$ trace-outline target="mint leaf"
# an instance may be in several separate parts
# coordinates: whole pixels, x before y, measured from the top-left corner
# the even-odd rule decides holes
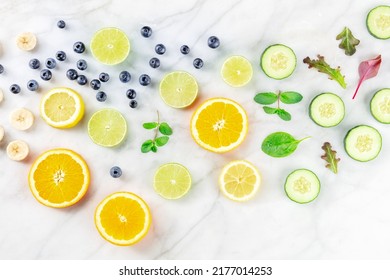
[[[274,93],[270,92],[265,92],[263,93],[258,93],[254,98],[254,100],[255,102],[263,105],[267,105],[272,104],[276,102],[278,98],[278,95]]]
[[[163,146],[168,142],[169,138],[168,136],[162,136],[155,139],[156,146],[157,145],[159,147]]]
[[[267,106],[263,106],[263,109],[265,113],[270,114],[274,114],[276,113],[278,109],[276,108],[269,107]]]
[[[153,140],[147,140],[142,144],[141,148],[141,152],[144,153],[146,153],[152,150],[152,148],[154,145],[154,144]]]
[[[286,121],[290,121],[291,119],[291,114],[286,111],[283,109],[277,109],[276,115],[277,114],[282,120]]]
[[[342,40],[339,45],[339,48],[344,49],[346,55],[351,56],[356,52],[356,46],[359,45],[360,41],[354,37],[350,29],[346,27],[344,27],[343,31],[337,35],[336,40]]]
[[[151,146],[151,151],[155,153],[157,152],[157,146],[153,144],[152,148]]]
[[[303,98],[303,97],[300,93],[291,91],[287,91],[289,92],[282,92],[280,95],[280,101],[283,103],[288,104],[292,104],[299,103]]]
[[[158,123],[156,122],[147,122],[149,123],[144,123],[143,126],[145,129],[153,129],[157,127],[158,125]]]
[[[164,135],[172,135],[173,132],[170,126],[165,122],[164,122],[162,123],[161,123],[159,127],[159,131]]]

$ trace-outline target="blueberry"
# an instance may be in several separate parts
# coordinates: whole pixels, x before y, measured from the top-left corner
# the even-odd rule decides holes
[[[52,58],[48,58],[45,62],[46,67],[49,69],[54,69],[56,66],[56,61]]]
[[[138,104],[136,100],[132,99],[134,100],[132,100],[129,102],[129,106],[132,108],[136,108]]]
[[[190,52],[190,48],[186,45],[182,45],[180,48],[180,52],[185,55],[186,55]]]
[[[107,98],[107,96],[105,92],[101,91],[99,91],[96,95],[96,99],[100,102],[104,102]]]
[[[77,79],[77,83],[80,85],[84,85],[87,84],[88,80],[86,77],[87,76],[82,75],[78,75]]]
[[[152,30],[149,26],[145,26],[143,27],[142,27],[140,31],[142,36],[146,38],[150,37],[152,34]]]
[[[57,27],[61,29],[65,28],[66,24],[65,21],[61,20],[60,19],[57,23]]]
[[[68,69],[66,73],[67,78],[71,80],[73,80],[77,79],[78,75],[77,71],[74,69]]]
[[[110,171],[110,175],[114,178],[118,178],[122,175],[122,171],[120,167],[116,166],[115,166],[111,168]]]
[[[197,69],[198,69],[202,68],[204,63],[203,64],[203,60],[199,58],[195,58],[193,62],[193,66]]]
[[[48,81],[52,78],[52,74],[50,70],[46,69],[42,69],[44,70],[41,70],[40,75],[41,79],[47,81]]]
[[[77,42],[75,42],[73,46],[73,48],[74,52],[79,53],[83,53],[85,51],[85,47],[84,43],[83,43],[79,41]]]
[[[135,99],[136,97],[136,91],[133,89],[128,89],[126,92],[126,94],[127,98],[131,99]]]
[[[158,68],[160,65],[160,60],[158,58],[154,57],[150,59],[149,64],[152,68]]]
[[[63,51],[58,51],[56,54],[56,59],[59,61],[65,61],[66,59],[66,53]]]
[[[130,81],[131,80],[131,76],[129,72],[127,71],[122,71],[121,73],[120,71],[119,77],[120,81],[124,83],[126,83]]]
[[[0,64],[0,73],[1,75],[4,71],[4,69],[3,65]]]
[[[37,90],[39,86],[37,81],[35,80],[30,80],[27,82],[27,86],[28,90],[32,91],[36,91]]]
[[[20,93],[20,86],[16,84],[12,84],[10,87],[10,89],[11,93],[16,94]]]
[[[108,81],[110,77],[109,74],[102,72],[101,74],[100,72],[99,79],[101,82],[106,82]]]
[[[82,71],[87,69],[88,66],[86,61],[83,59],[79,59],[81,60],[78,60],[76,64],[77,64],[77,68],[80,70],[82,70]]]
[[[151,83],[151,79],[149,75],[145,74],[142,74],[139,78],[139,82],[142,86],[146,86],[150,84]]]
[[[32,69],[38,69],[40,66],[40,61],[38,59],[34,58],[35,59],[31,59],[29,62],[29,67]]]
[[[164,45],[162,44],[157,44],[155,47],[155,52],[160,55],[164,54],[166,51],[166,49]]]
[[[219,39],[217,38],[219,37],[213,36],[212,36],[208,38],[208,45],[209,47],[214,49],[218,47],[219,47],[220,43]]]
[[[100,81],[98,79],[94,79],[90,81],[90,85],[92,89],[96,90],[100,89],[101,85]]]

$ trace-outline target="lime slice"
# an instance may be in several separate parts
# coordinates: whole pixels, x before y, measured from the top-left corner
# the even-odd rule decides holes
[[[88,133],[93,142],[101,146],[108,147],[113,147],[119,145],[124,139],[126,135],[127,131],[127,126],[126,121],[120,112],[116,110],[112,109],[103,109],[94,113],[90,119],[88,123]]]
[[[113,65],[118,64],[124,61],[127,57],[130,51],[130,43],[128,38],[124,32],[117,28],[105,28],[96,32],[93,37],[90,44],[91,51],[93,55],[99,62],[109,65]]]
[[[222,67],[221,72],[222,77],[225,82],[229,85],[233,87],[240,87],[245,85],[251,80],[253,73],[252,67],[250,62],[244,57],[240,56],[231,56],[225,61]]]
[[[189,74],[189,73],[181,71],[176,71],[168,74],[164,77],[160,83],[160,95],[164,102],[168,105],[174,108],[183,108],[188,106],[192,104],[196,98],[198,93],[198,85],[194,77]]]
[[[189,190],[191,186],[191,176],[188,170],[183,165],[176,163],[168,163],[159,167],[155,174],[154,179],[154,189],[158,194],[167,199],[176,199],[180,198],[186,194]]]

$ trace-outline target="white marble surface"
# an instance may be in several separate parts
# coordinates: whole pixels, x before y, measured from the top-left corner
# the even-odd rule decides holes
[[[312,1],[308,0],[280,1],[201,1],[103,1],[74,1],[2,0],[0,4],[0,40],[2,47],[0,62],[7,70],[0,78],[0,88],[5,92],[5,99],[0,105],[0,123],[6,129],[6,138],[0,147],[0,259],[356,259],[390,259],[390,188],[388,172],[390,166],[389,127],[377,122],[371,117],[368,104],[373,92],[384,87],[390,87],[390,64],[389,41],[378,40],[369,35],[365,26],[365,17],[370,8],[389,1]],[[164,105],[158,95],[158,82],[164,74],[173,70],[187,70],[197,78],[201,90],[197,104],[209,97],[224,96],[240,102],[249,114],[250,127],[246,141],[235,151],[222,155],[214,154],[201,149],[190,139],[189,122],[194,106],[185,110],[175,110]],[[27,173],[34,158],[45,150],[53,147],[67,147],[79,152],[88,161],[92,174],[91,186],[84,200],[74,207],[60,210],[44,207],[33,198],[27,185]],[[143,197],[151,207],[153,222],[150,232],[140,243],[132,247],[116,247],[103,240],[95,229],[93,218],[95,207],[106,195],[119,190],[133,191]],[[86,101],[86,116],[75,129],[59,130],[49,127],[39,117],[38,103],[42,94],[53,86],[69,86],[80,92]],[[228,200],[219,193],[216,180],[222,167],[232,159],[247,159],[258,167],[263,177],[261,192],[251,201],[242,205]],[[90,53],[78,55],[71,51],[73,43],[78,40],[88,43],[95,31],[106,26],[120,27],[129,35],[133,50],[125,63],[114,67],[102,66],[93,60]],[[86,131],[87,121],[94,111],[104,107],[116,107],[125,115],[129,125],[128,140],[117,149],[102,148],[91,143]],[[189,195],[178,201],[166,201],[152,190],[153,173],[159,165],[172,161],[183,163],[191,171],[194,183]],[[384,142],[380,156],[371,163],[359,163],[349,158],[343,148],[343,138],[348,129],[359,124],[374,125],[382,134]],[[258,65],[260,55],[267,45],[282,42],[295,50],[298,60],[296,72],[286,80],[278,81],[266,77]],[[338,127],[327,129],[316,126],[308,117],[308,105],[312,97],[326,90],[339,94],[346,104],[346,117]],[[322,190],[317,200],[307,205],[299,205],[289,200],[284,193],[283,184],[288,173],[297,168],[309,168],[317,173],[322,183]],[[292,122],[284,122],[273,116],[265,115],[260,106],[253,102],[254,94],[263,90],[297,90],[305,96],[302,103],[290,106],[293,116]],[[113,78],[101,88],[109,95],[106,103],[97,103],[92,89],[67,81],[64,72],[83,56],[88,62],[87,76],[91,78],[106,70]],[[231,88],[221,80],[219,73],[223,61],[232,54],[245,55],[253,63],[254,77],[248,86],[239,89]],[[286,131],[297,137],[312,136],[310,140],[304,142],[292,156],[282,159],[270,158],[259,149],[265,135],[278,130]],[[157,108],[163,119],[172,124],[174,132],[170,143],[156,154],[141,154],[139,147],[151,134],[140,126],[142,122],[154,120]],[[345,90],[324,75],[308,69],[301,59],[307,56],[313,57],[321,53],[333,67],[340,64],[348,85]],[[41,82],[37,71],[29,69],[28,60],[34,56],[41,60],[54,55],[57,50],[66,50],[69,59],[56,68],[52,82]],[[358,80],[357,69],[360,61],[375,57],[382,53],[383,62],[378,76],[364,83],[356,100],[351,99]],[[23,132],[14,130],[7,119],[13,108],[25,106],[38,117],[31,131]],[[27,140],[32,150],[31,157],[23,163],[9,161],[5,152],[6,143],[17,138]],[[354,56],[346,57],[334,37],[347,25],[361,41]],[[326,141],[331,141],[340,158],[339,174],[335,175],[323,166],[321,144]],[[38,35],[39,47],[32,53],[23,52],[16,48],[15,37],[26,30]],[[152,70],[148,65],[156,43],[165,43],[168,52],[161,58],[162,68]],[[130,87],[137,89],[139,106],[135,111],[128,106],[125,91]],[[153,81],[152,87],[142,88],[134,78],[143,73],[151,74]],[[24,86],[29,78],[36,78],[42,86],[39,93],[29,93]],[[134,77],[128,85],[120,83],[116,75],[126,68]],[[207,37],[216,34],[221,40],[221,48],[214,50],[207,47]],[[113,164],[121,166],[124,174],[119,180],[111,178],[108,171]],[[150,25],[154,31],[152,38],[143,39],[138,30],[144,25]],[[197,56],[204,59],[205,67],[199,71],[192,67],[192,59]],[[14,81],[22,86],[22,94],[14,95],[7,90]],[[184,57],[178,50],[183,43],[191,46],[191,57]],[[63,18],[67,24],[66,30],[57,29],[56,21]]]

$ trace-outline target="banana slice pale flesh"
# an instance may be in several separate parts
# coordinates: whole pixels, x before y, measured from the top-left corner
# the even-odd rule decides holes
[[[17,46],[22,50],[26,51],[30,51],[34,49],[36,47],[37,43],[37,39],[35,35],[33,33],[29,32],[26,32],[21,34],[17,37],[16,42]]]
[[[30,128],[33,125],[34,121],[34,115],[28,110],[24,108],[18,108],[11,113],[10,118],[11,125],[16,129],[21,130],[26,130]]]
[[[25,142],[21,140],[15,140],[11,142],[10,142],[7,147],[7,154],[10,159],[16,161],[21,161],[28,157],[29,151],[29,147],[26,142]]]

